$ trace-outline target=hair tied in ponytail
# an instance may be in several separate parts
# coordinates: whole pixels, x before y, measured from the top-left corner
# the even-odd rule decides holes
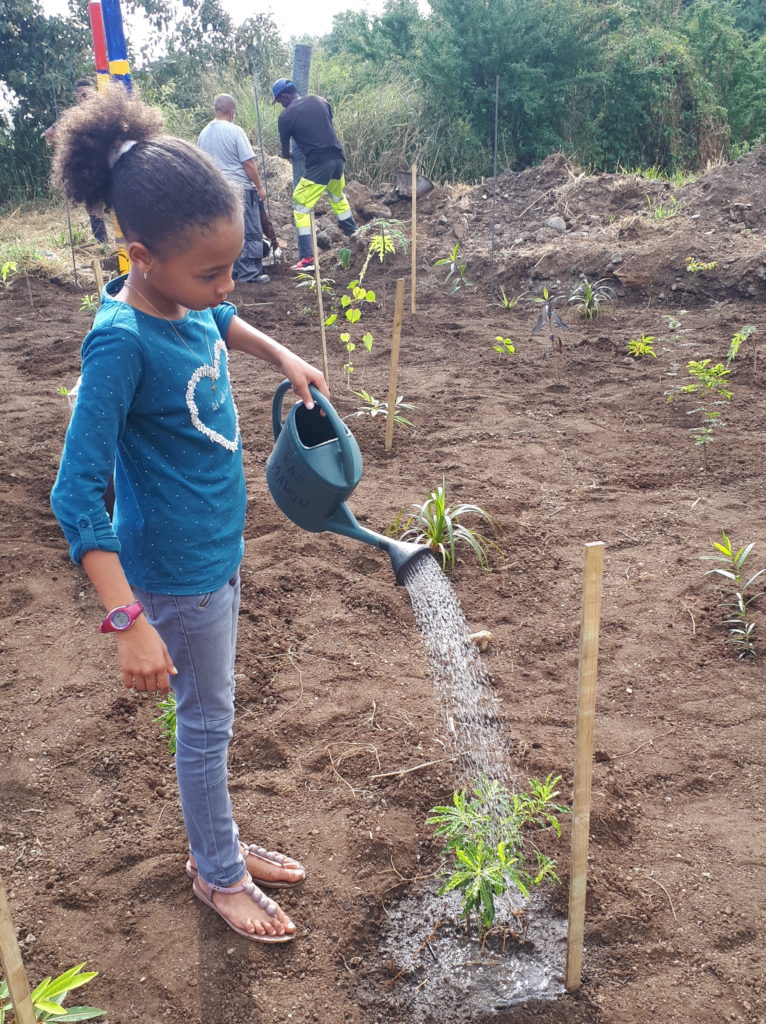
[[[108,163],[110,170],[114,168],[119,159],[129,151],[137,144],[137,140],[127,140],[114,148],[110,153],[108,157]]]

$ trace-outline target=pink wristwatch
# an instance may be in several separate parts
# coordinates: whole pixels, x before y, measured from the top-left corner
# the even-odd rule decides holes
[[[109,611],[100,626],[100,633],[118,632],[122,632],[130,628],[136,620],[140,614],[144,613],[144,607],[140,602],[136,601],[128,605],[119,606]]]

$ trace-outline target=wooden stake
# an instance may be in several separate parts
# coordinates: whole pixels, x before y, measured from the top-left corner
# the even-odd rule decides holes
[[[99,306],[101,302],[101,296],[104,285],[103,275],[100,260],[95,257],[92,261],[92,267],[97,289]]]
[[[583,951],[592,770],[592,761],[597,673],[604,546],[601,541],[584,545],[583,591],[577,707],[576,740],[576,754],[568,918],[566,975],[566,988],[571,991],[580,987]]]
[[[314,264],[314,270],[318,303],[323,366],[323,371],[326,381],[329,387],[329,370],[325,326],[325,320],[323,304],[323,299],[317,241],[316,226],[313,210],[310,215],[312,238],[312,244]]]
[[[411,254],[411,313],[416,314],[417,266],[417,180],[418,176],[417,171],[417,166],[414,162],[411,169],[412,177],[412,193],[411,197],[412,209],[411,221],[412,225]]]
[[[15,1012],[17,1024],[35,1024],[36,1018],[31,998],[29,985],[12,920],[5,887],[0,875],[0,961],[8,987],[10,996]]]
[[[389,379],[388,400],[388,413],[386,421],[385,450],[388,454],[392,450],[397,392],[397,384],[399,353],[405,289],[405,278],[398,278],[396,286],[396,291]]]

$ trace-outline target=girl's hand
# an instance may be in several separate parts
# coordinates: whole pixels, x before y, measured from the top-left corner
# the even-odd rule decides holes
[[[160,693],[166,694],[170,690],[169,675],[176,675],[177,671],[164,642],[157,631],[142,614],[129,629],[122,633],[116,634],[124,686],[141,692]]]
[[[307,409],[312,409],[315,403],[309,390],[309,384],[314,385],[325,397],[330,398],[329,390],[323,374],[320,370],[289,351],[286,351],[281,363],[281,368],[285,376],[290,380],[293,390],[304,402]]]

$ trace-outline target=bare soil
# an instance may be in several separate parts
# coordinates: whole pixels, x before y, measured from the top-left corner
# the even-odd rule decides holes
[[[726,643],[724,589],[701,559],[724,528],[740,546],[753,541],[752,570],[766,566],[764,363],[743,350],[732,366],[732,401],[706,462],[690,436],[693,404],[664,397],[689,359],[724,359],[732,334],[747,323],[766,339],[764,148],[681,189],[628,176],[582,177],[559,158],[497,182],[495,276],[509,294],[572,289],[579,276],[608,277],[619,301],[590,324],[564,308],[563,351],[532,331],[539,308],[524,301],[508,312],[490,297],[492,186],[437,190],[420,203],[420,308],[404,322],[398,391],[417,406],[414,429],[397,431],[392,455],[385,455],[381,419],[350,420],[365,457],[365,476],[350,502],[360,521],[378,530],[444,480],[450,500],[475,502],[494,516],[502,552],[484,572],[465,554],[450,576],[471,627],[493,632],[485,663],[501,703],[509,764],[522,777],[562,772],[564,798],[571,798],[583,543],[606,542],[584,980],[579,993],[474,1017],[475,1024],[765,1021],[764,616],[755,635],[761,657],[739,661]],[[83,960],[100,973],[81,1000],[108,1009],[110,1022],[408,1024],[407,987],[430,984],[428,970],[406,973],[381,947],[398,902],[431,884],[441,856],[423,820],[461,782],[408,601],[383,554],[333,535],[304,534],[282,517],[267,492],[263,467],[270,449],[270,397],[277,380],[235,353],[232,361],[250,485],[238,670],[238,719],[231,757],[232,796],[244,837],[298,856],[309,868],[306,885],[281,897],[301,929],[294,944],[273,949],[239,939],[191,895],[172,760],[160,739],[151,702],[121,688],[110,640],[95,632],[102,612],[82,573],[72,565],[48,504],[68,414],[56,387],[73,383],[88,319],[71,282],[38,280],[20,278],[0,298],[4,375],[0,448],[2,541],[0,721],[2,725],[0,863],[30,976],[35,980]],[[284,268],[269,285],[237,288],[241,314],[312,360],[319,359],[319,330]],[[372,354],[357,353],[355,385],[385,399],[395,278],[408,272],[407,255],[369,272],[381,304],[365,314],[376,340]],[[431,264],[459,241],[473,286],[448,296]],[[341,379],[341,347],[330,333],[331,386],[344,415],[359,406]],[[356,214],[381,203],[406,220],[408,204],[358,190]],[[626,343],[653,334],[657,358],[630,359]],[[682,209],[667,220],[649,217],[648,194],[655,205],[674,196]],[[563,886],[554,900],[565,911],[569,825],[558,851]],[[517,343],[512,358],[491,350],[497,334]],[[696,275],[685,271],[686,256],[718,264]],[[346,281],[329,250],[322,269],[341,285]],[[438,991],[434,991],[430,1022],[447,1024]],[[338,238],[327,214],[319,225],[334,247]],[[437,764],[405,774],[376,777],[430,761]],[[282,193],[274,222],[289,225]],[[552,215],[564,218],[565,232],[546,226]]]

